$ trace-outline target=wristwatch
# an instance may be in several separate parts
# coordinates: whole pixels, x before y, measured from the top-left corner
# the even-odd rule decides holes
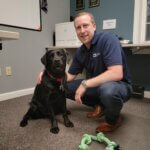
[[[81,84],[86,90],[87,88],[86,80],[82,80]]]

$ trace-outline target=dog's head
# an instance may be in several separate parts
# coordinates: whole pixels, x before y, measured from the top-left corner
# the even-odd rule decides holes
[[[66,59],[67,61],[66,52],[62,49],[58,49],[60,50],[48,50],[45,54],[41,59],[41,61],[44,65],[46,70],[51,73],[55,78],[56,75],[56,77],[64,75],[66,66]]]

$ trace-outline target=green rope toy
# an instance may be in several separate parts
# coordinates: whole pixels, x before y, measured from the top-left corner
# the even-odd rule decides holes
[[[91,140],[97,141],[101,143],[103,142],[104,143],[108,145],[106,146],[105,150],[120,150],[120,146],[114,142],[109,140],[101,131],[100,133],[99,133],[95,136],[87,134],[84,134],[82,138],[81,143],[78,148],[78,150],[89,150],[88,145],[93,141]]]

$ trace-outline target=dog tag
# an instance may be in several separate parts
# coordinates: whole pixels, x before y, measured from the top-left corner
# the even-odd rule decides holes
[[[64,91],[65,90],[63,85],[61,84],[59,88],[60,90]]]

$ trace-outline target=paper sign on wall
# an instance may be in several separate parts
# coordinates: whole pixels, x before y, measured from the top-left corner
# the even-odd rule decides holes
[[[111,19],[107,20],[103,20],[103,29],[115,29],[116,27],[116,19]]]

